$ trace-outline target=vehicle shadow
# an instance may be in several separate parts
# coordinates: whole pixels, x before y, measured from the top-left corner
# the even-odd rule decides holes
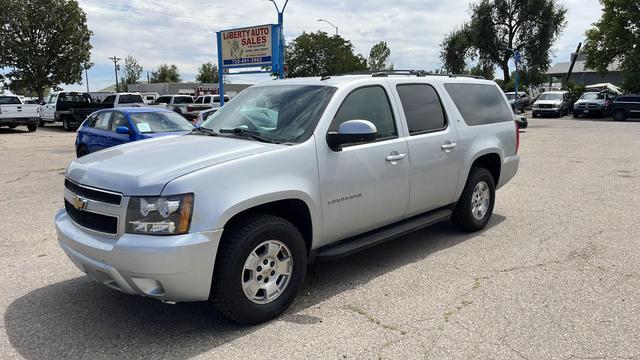
[[[159,358],[188,359],[251,333],[270,323],[249,327],[244,327],[228,322],[206,302],[170,305],[151,299],[120,294],[82,276],[37,289],[15,300],[6,310],[4,322],[9,341],[19,354],[27,359],[80,358],[104,359],[121,358],[129,359]],[[422,260],[439,251],[459,244],[482,234],[482,232],[471,234],[459,232],[445,223],[425,229],[337,261],[313,263],[302,290],[292,307],[276,320],[300,324],[313,324],[322,320],[301,313],[306,309],[345,291],[365,284],[379,276],[395,270],[407,264]],[[503,222],[506,218],[495,213],[486,230]]]

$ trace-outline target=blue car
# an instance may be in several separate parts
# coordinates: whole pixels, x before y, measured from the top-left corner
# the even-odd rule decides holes
[[[91,153],[114,146],[134,141],[163,136],[187,133],[193,129],[193,125],[180,115],[170,110],[155,108],[136,107],[128,108],[122,108],[101,110],[91,114],[77,130],[76,147],[77,158]]]

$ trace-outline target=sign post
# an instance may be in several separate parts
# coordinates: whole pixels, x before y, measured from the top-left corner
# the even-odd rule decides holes
[[[234,68],[271,67],[271,70],[250,71],[240,72],[236,74],[265,73],[276,72],[283,74],[281,63],[282,42],[281,29],[279,25],[268,24],[245,28],[226,30],[217,32],[217,43],[220,98],[220,105],[224,106],[224,75],[230,69]]]

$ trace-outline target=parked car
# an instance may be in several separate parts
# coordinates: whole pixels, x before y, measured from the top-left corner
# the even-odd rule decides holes
[[[156,92],[143,92],[139,94],[143,97],[144,101],[147,105],[151,105],[160,95]]]
[[[214,107],[216,108],[211,108],[206,110],[200,111],[194,123],[195,126],[199,126],[206,120],[214,114],[221,108],[219,107]]]
[[[640,94],[628,94],[618,97],[612,101],[610,110],[612,118],[617,121],[622,121],[628,118],[635,118],[640,117]]]
[[[513,178],[519,166],[519,137],[513,113],[499,87],[492,81],[461,77],[393,75],[401,72],[380,75],[338,76],[275,81],[247,88],[190,135],[141,141],[102,151],[74,160],[66,171],[64,208],[56,214],[55,223],[61,247],[82,272],[112,289],[171,302],[210,301],[228,318],[241,323],[258,323],[273,318],[285,310],[292,302],[303,281],[308,263],[315,259],[335,259],[448,219],[465,232],[483,230],[492,216],[497,190]]]
[[[74,92],[54,92],[48,96],[39,106],[40,118],[40,126],[44,126],[46,123],[50,123],[60,121],[66,131],[70,131],[76,128],[90,114],[98,110],[106,108],[113,108],[115,104],[96,103],[92,102],[92,98],[88,93]]]
[[[568,92],[564,91],[549,91],[539,95],[537,99],[532,106],[532,116],[535,118],[541,115],[552,115],[559,117],[569,114],[570,110],[570,105]]]
[[[104,98],[101,104],[112,104],[113,108],[126,107],[138,107],[147,105],[141,94],[137,93],[114,93]]]
[[[173,111],[184,116],[186,118],[191,120],[196,118],[198,114],[198,111],[194,111],[189,108],[194,102],[193,96],[185,95],[163,95],[158,98],[154,101],[153,105],[159,106]]]
[[[199,97],[195,99],[194,104],[189,106],[190,111],[200,111],[212,108],[220,108],[220,95],[205,95]],[[225,95],[225,103],[229,101],[229,97]]]
[[[594,91],[596,92],[584,92],[581,96],[574,104],[573,109],[573,117],[576,118],[582,115],[587,116],[593,116],[602,117],[609,112],[611,104],[611,95],[604,92]]]
[[[78,130],[75,143],[77,157],[81,157],[99,150],[126,143],[140,140],[178,134],[184,134],[192,130],[193,126],[181,116],[169,110],[138,107],[124,108],[101,110],[90,115]]]
[[[518,92],[518,95],[514,92],[506,92],[505,95],[509,101],[510,105],[514,110],[514,111],[525,112],[529,104],[530,99],[526,92]]]
[[[37,130],[39,120],[38,105],[34,105],[24,104],[22,100],[18,96],[8,95],[0,95],[0,127],[6,126],[12,129],[18,126],[26,126],[29,132],[33,132]]]

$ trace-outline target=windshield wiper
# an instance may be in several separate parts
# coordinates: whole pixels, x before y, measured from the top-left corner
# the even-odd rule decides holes
[[[260,133],[256,131],[253,131],[241,128],[235,128],[233,129],[220,129],[220,134],[229,134],[240,135],[246,138],[262,142],[275,144],[279,144],[279,142],[260,136]]]
[[[199,127],[194,129],[188,134],[199,135],[217,136],[220,136],[220,134],[211,129],[203,127]]]

